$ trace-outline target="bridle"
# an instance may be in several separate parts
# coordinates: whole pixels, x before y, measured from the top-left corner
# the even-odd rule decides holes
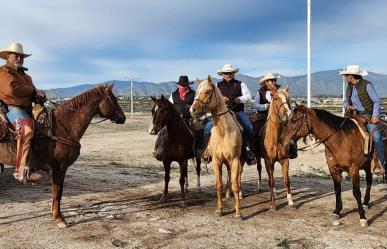
[[[287,99],[284,103],[283,101],[279,106],[274,104],[274,108],[275,107],[277,112],[277,116],[280,121],[278,122],[274,120],[271,119],[270,115],[268,115],[268,119],[272,122],[275,123],[279,123],[282,128],[285,125],[288,120],[288,118],[285,118],[287,119],[283,121],[282,119],[282,115],[280,113],[280,109],[283,105],[287,105],[290,110],[291,110],[290,102]]]
[[[210,103],[214,95],[215,95],[216,100],[216,104],[218,101],[218,97],[215,91],[215,85],[213,84],[211,84],[211,95],[209,95],[207,100],[206,102],[197,97],[194,98],[194,100],[199,102],[199,103],[203,104],[204,107],[202,108],[206,111],[207,110],[209,110],[208,104]],[[221,116],[231,111],[229,110],[231,109],[226,109],[228,110],[221,113],[217,113],[213,115],[212,116],[212,117],[216,117]]]

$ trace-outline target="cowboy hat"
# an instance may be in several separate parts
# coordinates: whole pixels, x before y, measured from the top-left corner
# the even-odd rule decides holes
[[[178,82],[174,82],[177,84],[183,86],[188,86],[189,84],[193,84],[192,80],[191,83],[188,79],[188,76],[185,76],[183,75],[179,77],[179,81]]]
[[[341,71],[340,70],[339,75],[358,75],[363,77],[368,75],[368,72],[364,70],[358,65],[349,65]]]
[[[22,44],[18,43],[11,43],[8,47],[8,48],[0,50],[0,58],[4,59],[5,60],[7,59],[7,55],[10,53],[14,53],[18,54],[23,55],[24,59],[32,54],[24,54],[23,49],[23,48]]]
[[[224,73],[233,73],[235,74],[239,72],[239,68],[237,68],[230,64],[224,64],[224,67],[223,65],[222,69],[217,70],[217,74],[221,76]]]
[[[261,85],[268,80],[275,79],[279,79],[280,77],[278,74],[277,76],[272,73],[269,73],[265,74],[260,80],[259,78],[259,82]]]

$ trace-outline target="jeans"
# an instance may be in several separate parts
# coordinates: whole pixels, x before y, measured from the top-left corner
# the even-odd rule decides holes
[[[371,134],[371,131],[375,128],[376,128],[373,135],[374,144],[375,144],[376,151],[379,157],[381,163],[383,164],[386,162],[384,152],[384,143],[382,138],[382,134],[380,128],[375,124],[367,124],[367,129]]]
[[[237,112],[236,115],[237,119],[242,126],[244,130],[248,135],[252,135],[253,129],[253,127],[248,115],[248,114],[243,111],[239,111],[241,112]],[[211,130],[213,126],[213,121],[211,120],[205,125],[204,132],[207,133],[211,133]]]
[[[12,123],[17,119],[31,118],[31,114],[29,110],[24,108],[9,105],[8,107],[8,111],[6,114],[6,115],[11,123]]]

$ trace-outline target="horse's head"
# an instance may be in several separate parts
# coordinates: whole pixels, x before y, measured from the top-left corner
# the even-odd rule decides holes
[[[283,146],[288,147],[290,143],[292,138],[294,138],[299,139],[299,138],[307,136],[311,131],[310,123],[308,121],[308,109],[305,105],[301,104],[301,105],[296,104],[296,106],[292,113],[291,118],[287,121],[286,125],[283,129],[280,138],[280,142]]]
[[[216,87],[212,81],[212,79],[210,75],[206,80],[201,80],[197,79],[197,82],[199,85],[196,91],[195,98],[194,102],[193,103],[190,108],[190,112],[192,116],[197,118],[211,111],[216,108],[217,104],[216,95],[217,97]]]
[[[151,135],[155,135],[166,125],[167,125],[168,121],[172,118],[171,111],[169,111],[170,107],[174,108],[170,102],[163,96],[165,95],[161,95],[161,98],[159,99],[152,97],[151,98],[154,103],[154,105],[152,109],[152,118],[151,127],[149,128],[149,132]]]
[[[288,86],[284,87],[286,88],[280,89],[270,89],[273,95],[270,111],[274,112],[273,114],[278,116],[281,122],[285,122],[290,119],[292,113],[289,100],[290,100],[290,98],[288,94]]]
[[[101,117],[109,119],[113,122],[118,124],[122,124],[125,122],[126,118],[123,111],[119,105],[117,101],[117,99],[112,90],[114,86],[114,84],[109,85],[103,86],[104,97],[102,97],[102,101],[99,104],[98,109],[98,113]]]

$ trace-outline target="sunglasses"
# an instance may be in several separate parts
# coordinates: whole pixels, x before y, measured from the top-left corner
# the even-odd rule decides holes
[[[223,72],[223,75],[233,75],[235,73],[233,72]]]

